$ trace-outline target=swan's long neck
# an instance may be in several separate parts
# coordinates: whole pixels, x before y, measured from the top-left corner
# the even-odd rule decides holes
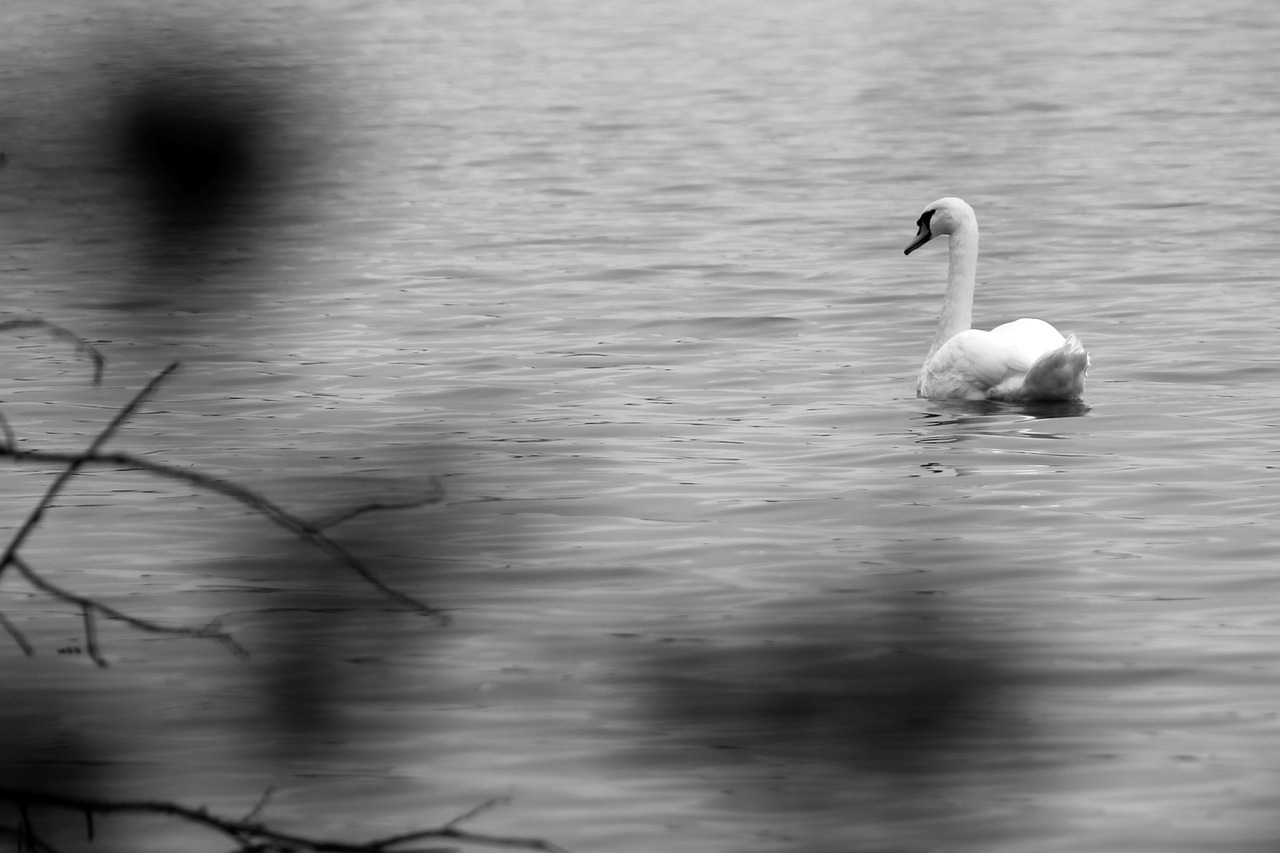
[[[970,218],[950,234],[949,241],[949,266],[947,283],[942,311],[934,338],[929,351],[930,358],[949,338],[972,327],[972,307],[976,278],[976,266],[978,251],[978,231],[976,221]]]

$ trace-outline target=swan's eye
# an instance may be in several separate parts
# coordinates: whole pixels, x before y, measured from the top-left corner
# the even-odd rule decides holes
[[[928,228],[932,216],[935,211],[931,209],[923,212],[916,223],[919,228]]]

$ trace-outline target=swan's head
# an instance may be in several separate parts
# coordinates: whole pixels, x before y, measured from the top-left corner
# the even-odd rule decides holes
[[[936,200],[926,207],[917,220],[918,232],[915,238],[904,250],[904,254],[908,254],[928,242],[934,237],[943,234],[949,235],[970,224],[976,227],[976,216],[971,206],[959,198],[947,197]]]

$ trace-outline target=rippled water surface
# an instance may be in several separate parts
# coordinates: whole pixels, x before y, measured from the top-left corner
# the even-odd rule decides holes
[[[5,572],[0,607],[37,649],[3,648],[10,776],[45,785],[70,778],[110,798],[175,799],[242,816],[271,788],[262,818],[332,838],[365,839],[442,823],[493,797],[511,800],[466,824],[477,832],[542,837],[574,851],[975,850],[1273,851],[1280,784],[1278,515],[1275,244],[1280,8],[1264,2],[1038,3],[487,2],[264,4],[239,8],[53,3],[0,11],[0,85],[17,96],[0,123],[0,261],[9,318],[45,317],[97,343],[110,363],[100,388],[74,353],[34,332],[5,338],[3,414],[25,449],[79,449],[170,359],[183,363],[110,447],[242,483],[304,517],[446,489],[439,504],[358,516],[331,531],[393,586],[450,612],[449,626],[411,612],[239,505],[181,481],[96,469],[73,481],[21,553],[58,583],[139,616],[197,626],[217,617],[251,652],[244,661],[213,644],[99,624],[109,669],[91,666],[78,613]],[[270,84],[272,199],[187,257],[149,245],[132,186],[101,141],[137,68],[167,69],[183,28],[195,28],[223,92]],[[918,401],[913,380],[936,319],[947,262],[940,245],[903,257],[921,207],[943,194],[967,198],[983,228],[975,323],[1038,315],[1082,337],[1094,362],[1082,406],[1041,408]],[[94,849],[225,849],[189,827],[106,821]],[[57,468],[19,464],[0,477],[4,525],[16,531]]]

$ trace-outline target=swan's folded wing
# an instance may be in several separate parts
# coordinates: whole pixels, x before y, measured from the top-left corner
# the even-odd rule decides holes
[[[1026,373],[1036,361],[1046,353],[1057,349],[1064,344],[1065,338],[1052,325],[1042,320],[1030,318],[1023,318],[996,327],[989,332],[1004,350],[1008,365],[1011,373]]]
[[[925,365],[925,371],[931,378],[930,384],[939,387],[955,388],[961,393],[947,392],[939,396],[969,396],[962,389],[979,393],[1005,380],[1011,372],[1010,349],[1007,341],[991,332],[970,329],[959,333],[944,343]]]
[[[1060,346],[1043,354],[1027,373],[1019,391],[1022,397],[1029,400],[1067,400],[1078,399],[1083,392],[1089,361],[1089,355],[1075,335],[1071,333]]]

